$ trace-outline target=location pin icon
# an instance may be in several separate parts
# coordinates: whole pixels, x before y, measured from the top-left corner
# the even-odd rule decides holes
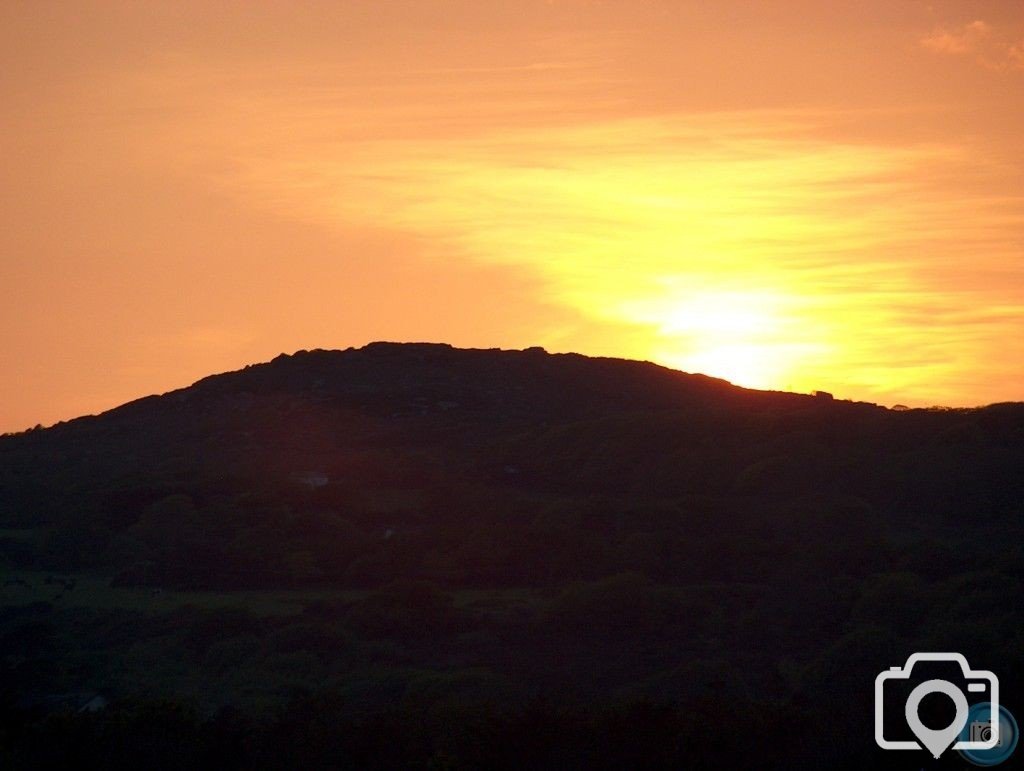
[[[968,712],[968,704],[962,691],[951,683],[947,681],[935,679],[921,683],[911,693],[905,705],[905,716],[907,723],[919,741],[936,759],[955,741],[966,724]],[[949,726],[940,730],[933,730],[924,725],[918,715],[919,706],[924,697],[935,692],[946,694],[953,702],[957,713]]]

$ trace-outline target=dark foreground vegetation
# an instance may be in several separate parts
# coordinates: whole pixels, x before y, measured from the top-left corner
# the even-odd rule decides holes
[[[641,363],[523,352],[461,351],[444,346],[375,344],[359,350],[304,352],[54,427],[0,438],[0,768],[59,768],[920,768],[925,753],[880,753],[872,739],[873,676],[917,650],[955,650],[1000,676],[1006,706],[1024,716],[1024,404],[1005,404],[974,410],[894,410],[818,397],[750,391]]]

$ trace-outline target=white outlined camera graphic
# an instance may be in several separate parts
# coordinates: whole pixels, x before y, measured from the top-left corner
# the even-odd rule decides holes
[[[892,667],[877,676],[875,682],[875,740],[879,747],[889,750],[915,750],[925,748],[937,759],[951,745],[953,750],[987,750],[998,746],[999,738],[999,721],[993,721],[991,729],[984,736],[974,737],[982,740],[956,741],[967,723],[969,705],[964,691],[949,681],[935,679],[922,682],[911,691],[905,705],[906,722],[918,741],[889,741],[884,737],[885,684],[891,681],[911,681],[915,665],[922,662],[952,662],[959,665],[968,693],[976,694],[975,700],[989,704],[992,715],[999,715],[999,683],[995,673],[983,670],[971,670],[964,655],[957,653],[913,653],[902,667]],[[931,693],[942,693],[949,697],[955,706],[956,714],[951,724],[945,728],[936,730],[925,726],[918,715],[918,710],[923,699]]]

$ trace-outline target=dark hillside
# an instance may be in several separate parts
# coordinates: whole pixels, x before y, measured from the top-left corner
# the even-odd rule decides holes
[[[345,752],[356,768],[386,745],[394,760],[381,766],[512,767],[502,747],[533,753],[529,767],[564,766],[560,752],[585,753],[588,767],[624,767],[621,753],[676,767],[745,767],[742,752],[726,762],[699,749],[700,714],[726,715],[754,741],[795,720],[802,728],[758,762],[761,768],[883,767],[869,739],[838,748],[816,738],[824,708],[869,738],[873,674],[920,649],[954,649],[1000,672],[1008,699],[1021,690],[1024,589],[1024,404],[1005,404],[970,410],[894,410],[828,398],[755,391],[645,363],[526,351],[460,350],[444,345],[377,343],[358,350],[301,352],[49,428],[0,438],[0,563],[6,572],[0,621],[3,699],[11,727],[0,747],[22,759],[72,734],[87,737],[151,719],[185,732],[199,754],[237,741],[241,768],[299,741],[316,767],[322,755]],[[112,706],[97,716],[69,718],[65,706],[82,693],[102,693]]]

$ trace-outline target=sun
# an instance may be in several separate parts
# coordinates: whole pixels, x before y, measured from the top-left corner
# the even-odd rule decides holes
[[[767,348],[754,344],[734,343],[725,343],[709,346],[685,356],[674,362],[678,368],[722,378],[742,387],[761,389],[769,389],[775,386],[778,381],[780,373],[777,363],[773,361]]]
[[[659,345],[655,353],[655,359],[681,370],[719,377],[744,387],[762,389],[797,388],[801,364],[824,347],[808,338],[797,299],[782,292],[762,290],[693,291],[688,297],[676,299],[670,307],[660,309],[661,317],[657,330]]]

